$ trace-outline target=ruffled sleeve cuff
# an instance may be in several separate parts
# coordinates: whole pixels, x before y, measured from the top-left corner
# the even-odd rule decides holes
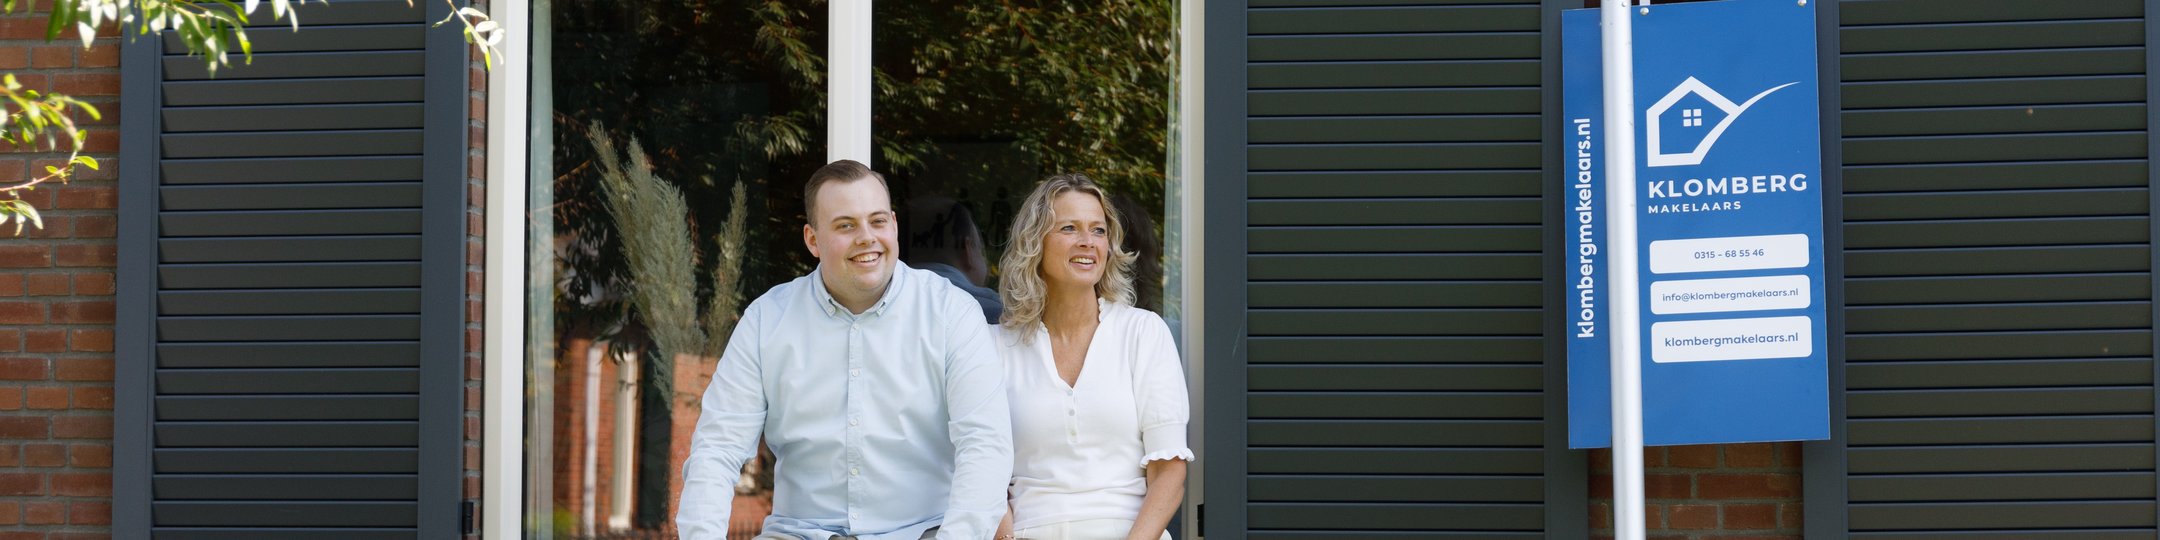
[[[1182,459],[1191,463],[1195,458],[1187,443],[1186,434],[1187,423],[1176,422],[1150,428],[1142,432],[1142,442],[1144,453],[1139,465],[1144,468],[1148,463],[1161,460]]]

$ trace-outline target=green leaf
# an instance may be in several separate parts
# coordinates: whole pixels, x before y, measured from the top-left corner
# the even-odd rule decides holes
[[[77,156],[71,161],[94,170],[99,170],[99,163],[93,158],[89,156]]]
[[[54,39],[66,28],[73,26],[80,0],[55,0],[51,14],[48,18],[48,27],[45,38],[48,42]]]

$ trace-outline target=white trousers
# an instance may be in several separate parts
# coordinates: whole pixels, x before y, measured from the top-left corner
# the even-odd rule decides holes
[[[1091,519],[1044,525],[1015,531],[1015,537],[1024,540],[1122,540],[1131,532],[1134,521],[1125,519]],[[1160,536],[1160,540],[1172,540],[1171,535],[1165,531]]]

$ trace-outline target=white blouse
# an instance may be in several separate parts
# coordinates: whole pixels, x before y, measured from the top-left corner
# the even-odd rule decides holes
[[[1156,313],[1106,301],[1101,303],[1099,322],[1075,385],[1067,385],[1057,372],[1046,329],[1040,323],[1032,328],[1033,338],[1023,344],[1016,333],[997,327],[997,343],[1007,370],[1015,462],[1011,488],[1015,530],[1079,520],[1109,518],[1131,520],[1137,517],[1146,492],[1145,465],[1152,460],[1194,459],[1185,439],[1189,410],[1183,368],[1166,324]]]

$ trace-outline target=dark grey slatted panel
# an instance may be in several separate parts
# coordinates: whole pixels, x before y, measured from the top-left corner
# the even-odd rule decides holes
[[[1961,276],[1847,279],[1845,285],[1848,294],[1859,296],[1869,304],[1910,304],[1976,302],[2023,302],[2085,300],[2136,300],[2150,297],[2152,276],[2145,273],[2122,273],[2118,274],[2077,274],[1986,276]],[[1864,305],[1849,301],[1847,305]]]
[[[2087,444],[2071,446],[2025,446],[1999,445],[1964,447],[1885,447],[1852,449],[1848,454],[1848,470],[1855,474],[1888,473],[1912,473],[2094,471],[2138,470],[2149,466],[2155,458],[2152,444]]]
[[[322,263],[204,264],[162,264],[158,270],[159,286],[165,290],[189,289],[298,288],[337,286],[368,287],[417,287],[419,283],[419,264],[415,262],[354,262],[350,263]]]
[[[360,393],[418,393],[417,370],[409,368],[368,369],[363,368],[321,368],[317,369],[209,369],[161,370],[155,375],[161,394],[275,394],[308,393],[351,394]]]
[[[167,210],[252,210],[416,207],[420,205],[422,187],[418,182],[295,185],[181,186],[160,188],[161,206]]]
[[[292,78],[414,76],[421,75],[424,68],[424,51],[401,51],[270,53],[256,53],[248,64],[222,67],[213,75],[201,59],[189,57],[168,57],[163,61],[167,81],[273,79]]]
[[[318,6],[309,6],[303,10],[302,20],[310,25],[303,36],[296,32],[251,32],[249,36],[252,49],[256,54],[286,52],[403,49],[418,49],[423,47],[426,27],[422,25],[386,25],[340,26],[318,25]],[[183,51],[183,45],[177,34],[166,34],[164,38],[166,51]]]
[[[161,501],[153,504],[153,518],[159,526],[267,526],[376,527],[414,526],[416,521],[415,502],[199,502]]]
[[[1256,502],[1503,502],[1540,503],[1544,499],[1543,482],[1537,477],[1481,476],[1372,476],[1256,475],[1250,480],[1249,499]]]
[[[1475,32],[1506,28],[1521,29],[1537,29],[1539,10],[1535,4],[1500,6],[1415,6],[1380,8],[1319,9],[1254,9],[1248,16],[1248,31],[1250,35],[1423,32]]]
[[[212,158],[310,156],[359,156],[420,153],[421,147],[420,130],[366,130],[360,131],[208,133],[170,134],[161,137],[164,155],[169,158]]]
[[[1500,530],[1537,530],[1543,528],[1543,510],[1538,504],[1416,504],[1394,503],[1252,503],[1248,520],[1252,528],[1259,529],[1305,529],[1309,528],[1407,530],[1440,529]]]
[[[1248,339],[1254,347],[1247,360],[1253,364],[1276,363],[1503,363],[1538,363],[1539,339],[1534,337],[1454,336],[1329,337],[1325,336],[1277,337],[1255,336]]]
[[[311,30],[316,26],[428,22],[423,5],[406,3],[399,0],[339,0],[326,3],[312,3],[298,7],[302,14],[300,21],[302,27]],[[257,16],[250,19],[250,26],[275,27],[289,26],[290,21],[276,21],[258,12]],[[273,33],[257,30],[250,35]]]
[[[1502,60],[1498,61],[1407,61],[1348,63],[1294,63],[1255,65],[1248,70],[1250,83],[1254,89],[1320,88],[1356,87],[1377,88],[1426,87],[1433,86],[1498,87],[1535,86],[1540,82],[1539,63],[1533,60]]]
[[[209,447],[412,447],[417,443],[416,421],[364,422],[167,422],[160,421],[153,428],[160,448]]]
[[[398,234],[412,234],[420,232],[420,211],[416,209],[369,210],[321,210],[164,213],[160,219],[161,232],[168,237]]]
[[[1462,224],[1539,224],[1541,203],[1535,199],[1519,198],[1446,198],[1442,199],[1298,200],[1276,200],[1256,201],[1248,204],[1248,218],[1253,226],[1294,225],[1439,225]],[[1528,243],[1526,247],[1536,249],[1537,243]]]
[[[1485,5],[1512,4],[1535,4],[1535,0],[1252,0],[1247,2],[1247,6],[1255,8],[1270,7],[1356,7],[1381,6],[1433,6],[1478,4]]]
[[[1248,287],[1248,303],[1253,308],[1312,308],[1338,306],[1385,308],[1491,307],[1539,307],[1542,303],[1540,282],[1476,281],[1446,282],[1393,281],[1354,282],[1282,282],[1254,283]]]
[[[1518,420],[1368,420],[1248,420],[1248,442],[1254,448],[1283,446],[1380,447],[1417,446],[1487,448],[1540,446],[1543,442],[1542,422]]]
[[[1255,148],[1248,158],[1248,166],[1257,171],[1292,170],[1439,169],[1518,169],[1537,162],[1541,146],[1533,143],[1466,143],[1390,144],[1368,143],[1363,144],[1297,145],[1273,145]]]
[[[189,160],[160,163],[161,175],[166,185],[287,183],[292,182],[337,182],[414,181],[420,178],[421,159],[415,156],[376,156],[372,157],[319,157]]]
[[[1546,538],[1542,531],[1509,532],[1501,531],[1455,532],[1422,532],[1408,533],[1397,531],[1306,531],[1284,530],[1251,531],[1247,537],[1257,540],[1300,540],[1321,539],[1354,540],[1417,538],[1431,538],[1443,540],[1518,540],[1540,538]]]
[[[1392,142],[1538,141],[1540,137],[1538,117],[1529,115],[1513,116],[1478,115],[1474,116],[1438,116],[1387,118],[1270,118],[1255,119],[1248,123],[1249,141],[1256,143]]]
[[[1248,317],[1251,335],[1275,335],[1537,335],[1540,331],[1541,315],[1538,310],[1515,309],[1443,310],[1254,310]]]
[[[1965,163],[1845,167],[1847,193],[1936,190],[2041,189],[2054,188],[2131,187],[2143,189],[2146,183],[2147,168],[2144,160],[2126,160],[1966,164]]]
[[[220,80],[168,82],[162,84],[162,95],[166,106],[197,106],[408,102],[422,100],[423,81],[421,77],[375,77],[320,80]]]
[[[1418,59],[1483,59],[1536,58],[1539,53],[1539,34],[1532,32],[1510,33],[1483,32],[1456,34],[1275,36],[1253,37],[1248,40],[1247,57],[1249,61],[1340,61]]]
[[[419,538],[415,528],[221,528],[199,527],[158,527],[153,529],[153,538],[157,540],[284,540],[294,538],[306,538],[310,540],[405,540]]]
[[[1255,253],[1282,253],[1471,252],[1534,251],[1542,231],[1537,225],[1495,226],[1419,226],[1255,227],[1247,230],[1249,249]],[[1319,216],[1304,216],[1315,219],[1326,219]],[[1376,220],[1385,220],[1385,216],[1375,216]]]
[[[267,368],[290,367],[326,368],[333,367],[393,367],[418,365],[419,350],[416,342],[333,342],[306,343],[170,343],[157,345],[159,368]]]
[[[186,397],[166,396],[157,398],[154,404],[159,420],[186,421],[284,420],[396,420],[414,418],[417,413],[417,397],[412,395],[354,396],[311,395],[307,396],[214,396]]]
[[[413,473],[418,471],[418,451],[411,449],[329,449],[280,448],[276,449],[161,449],[153,453],[155,473],[273,473],[304,474],[360,473]]]
[[[162,112],[163,128],[169,133],[220,131],[270,131],[281,130],[419,128],[422,123],[422,105],[418,103],[389,103],[380,104],[300,105],[168,108]]]
[[[208,317],[158,317],[158,339],[165,341],[324,341],[347,340],[416,340],[419,336],[419,317],[415,315],[390,315],[356,316],[230,316]]]
[[[2049,473],[1865,476],[1852,479],[1850,497],[1856,502],[1901,501],[1976,501],[2021,499],[2026,500],[2077,500],[2097,497],[2111,499],[2152,498],[2155,490],[2155,478],[2151,472]]]
[[[1540,177],[1538,171],[1516,171],[1308,172],[1255,173],[1248,175],[1248,195],[1257,198],[1389,197],[1426,197],[1459,196],[1477,197],[1536,196],[1541,194]]]
[[[1257,90],[1250,92],[1248,106],[1252,117],[1303,115],[1460,114],[1534,114],[1538,112],[1540,92],[1536,87],[1515,88],[1370,89]]]
[[[1853,530],[1944,529],[1981,529],[1985,528],[2024,529],[2095,527],[2152,527],[2155,523],[2155,505],[2149,501],[2094,501],[2052,502],[2023,502],[1854,505],[1849,512]]]
[[[1846,532],[1857,538],[2152,538],[2155,526],[2153,323],[2144,2],[2129,0],[2051,3],[1998,0],[1857,0],[1838,3],[1840,19],[1845,278]]]
[[[223,262],[349,261],[396,261],[415,260],[419,258],[420,240],[419,236],[367,236],[363,237],[310,237],[199,239],[165,239],[159,241],[161,262],[176,263]]]
[[[1298,366],[1254,366],[1249,368],[1248,391],[1536,391],[1542,388],[1542,371],[1538,366],[1522,365],[1409,366],[1389,365],[1302,365]]]
[[[415,475],[197,475],[161,474],[155,477],[155,497],[165,500],[390,500],[409,499],[417,488]]]
[[[1541,258],[1540,254],[1485,254],[1421,253],[1379,255],[1357,254],[1335,255],[1251,255],[1248,261],[1248,275],[1255,280],[1400,280],[1445,279],[1490,280],[1503,279],[1540,279],[1542,270],[1539,266]]]
[[[1977,387],[2010,388],[2055,386],[2099,386],[2113,384],[2151,384],[2153,376],[2152,360],[2148,358],[2120,358],[2114,359],[1985,360],[1971,361],[1873,362],[1851,366],[1847,371],[1847,389],[1936,388],[1970,388]]]
[[[1543,402],[1541,394],[1514,392],[1443,393],[1365,392],[1351,393],[1287,392],[1253,392],[1248,395],[1248,416],[1258,419],[1347,418],[1420,419],[1533,419],[1541,417]]]
[[[1326,448],[1315,449],[1259,448],[1248,451],[1248,471],[1257,474],[1281,473],[1358,474],[1436,474],[1536,475],[1542,471],[1542,452],[1537,449],[1447,448],[1442,449]]]
[[[415,289],[317,289],[311,290],[185,291],[159,292],[159,315],[323,314],[356,314],[417,313],[419,309],[419,291]]]

